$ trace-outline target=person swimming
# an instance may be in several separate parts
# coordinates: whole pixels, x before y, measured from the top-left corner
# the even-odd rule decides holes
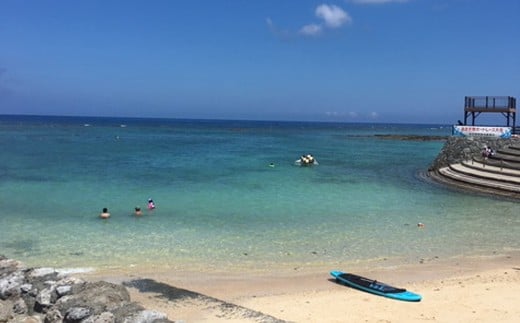
[[[155,207],[156,207],[154,202],[150,197],[148,200],[148,209],[151,210],[155,209]]]
[[[106,207],[102,209],[102,213],[100,214],[100,218],[104,219],[108,219],[110,217],[110,213],[109,213],[107,208]]]
[[[141,216],[142,214],[141,208],[138,206],[135,207],[135,212],[134,212],[136,216]]]

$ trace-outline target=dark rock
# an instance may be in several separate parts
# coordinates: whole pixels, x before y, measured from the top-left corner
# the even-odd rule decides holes
[[[19,315],[22,314],[27,314],[28,312],[27,304],[25,302],[22,298],[18,298],[13,304],[13,306],[12,308],[14,313]]]
[[[38,312],[45,313],[47,308],[51,307],[55,302],[57,298],[57,296],[55,292],[55,287],[51,286],[40,291],[36,297],[36,299],[35,310]]]
[[[125,320],[125,323],[155,323],[161,320],[163,320],[167,319],[166,315],[162,313],[154,311],[146,310],[140,312]]]
[[[28,276],[30,279],[47,280],[57,280],[58,273],[56,272],[54,268],[47,268],[43,267],[45,268],[33,268],[28,271]]]
[[[430,171],[435,171],[443,167],[449,166],[451,164],[459,163],[465,160],[469,160],[475,157],[481,157],[483,147],[487,146],[497,150],[508,146],[512,144],[512,139],[493,138],[485,137],[455,137],[453,136],[448,138],[440,152],[429,168]]]
[[[68,308],[75,307],[90,307],[95,315],[111,309],[119,307],[121,303],[130,301],[130,297],[125,287],[107,282],[99,281],[101,282],[87,283],[81,284],[74,293],[75,294],[65,296],[57,300],[55,305],[63,314]]]
[[[129,294],[124,286],[101,281],[88,283],[80,279],[60,274],[53,268],[25,268],[19,262],[0,256],[0,323],[8,322],[21,323],[59,323],[63,322],[100,323],[149,323],[170,322],[164,314],[158,312],[145,310],[142,306],[130,300]]]
[[[144,309],[142,306],[136,303],[126,302],[122,303],[119,307],[115,308],[114,307],[111,311],[116,317],[117,318],[124,318],[125,320],[129,318],[134,314],[143,311]]]
[[[59,310],[55,309],[50,309],[46,314],[44,319],[44,323],[53,323],[62,322],[63,320],[63,316]]]
[[[27,284],[22,284],[20,287],[20,289],[22,293],[31,293],[33,297],[37,295],[36,290],[33,289],[33,285],[31,284],[25,283]]]
[[[91,316],[85,319],[82,323],[114,323],[116,322],[114,314],[110,312],[103,312],[102,314],[96,315]]]
[[[12,308],[13,308],[13,303],[9,300],[5,300],[7,301],[1,301],[0,304],[0,322],[10,322],[14,315]]]
[[[0,278],[2,278],[16,271],[18,271],[22,268],[22,264],[20,262],[10,259],[3,257],[4,258],[0,258]]]
[[[69,285],[62,285],[64,286],[60,286],[56,287],[56,292],[59,298],[60,297],[70,294],[72,290],[72,287]]]
[[[9,323],[42,323],[43,321],[41,317],[37,316],[17,316]]]
[[[84,319],[90,316],[92,311],[88,308],[84,307],[73,307],[68,309],[65,315],[65,318],[64,322],[68,322],[72,323],[79,322]]]
[[[0,278],[0,299],[5,300],[9,298],[14,298],[21,294],[21,286],[24,282],[25,278],[22,272],[16,271],[10,273],[2,278]]]

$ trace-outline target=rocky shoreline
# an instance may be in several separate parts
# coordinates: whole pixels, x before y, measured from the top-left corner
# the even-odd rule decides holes
[[[72,323],[76,322],[89,323],[160,323],[171,322],[164,313],[148,310],[137,303],[130,300],[130,295],[124,286],[102,281],[96,282],[88,282],[68,275],[52,268],[27,268],[20,262],[0,255],[0,322],[31,323],[53,323],[57,322]]]
[[[438,155],[431,165],[429,169],[430,172],[435,171],[443,167],[449,166],[450,164],[459,163],[465,160],[470,160],[476,157],[481,157],[483,148],[487,146],[492,148],[494,151],[511,145],[515,142],[518,142],[518,139],[507,139],[487,137],[458,137],[452,136],[447,138],[446,142]]]

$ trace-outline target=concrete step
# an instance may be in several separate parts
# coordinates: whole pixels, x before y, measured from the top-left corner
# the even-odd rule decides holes
[[[489,157],[488,159],[495,160],[501,160],[509,162],[518,163],[520,164],[520,156],[507,154],[502,152],[503,151],[497,151],[494,155]]]
[[[463,161],[461,164],[467,167],[472,168],[476,170],[502,175],[506,175],[520,178],[520,169],[512,168],[507,167],[507,165],[502,163],[493,165],[488,163],[488,161],[484,162],[475,160],[471,160],[469,161]]]
[[[451,164],[450,166],[439,168],[439,174],[448,178],[452,180],[464,183],[473,186],[475,185],[481,187],[488,188],[501,191],[510,192],[520,194],[520,185],[516,184],[509,183],[494,179],[488,179],[466,174],[462,172],[456,171],[457,167],[453,168]]]
[[[509,149],[514,150],[520,150],[520,146],[518,145],[511,145],[510,144]]]
[[[500,174],[498,173],[480,169],[472,168],[460,163],[456,163],[458,164],[453,164],[449,166],[452,169],[457,172],[470,176],[485,180],[490,180],[512,184],[519,185],[520,189],[520,178],[515,175],[509,175],[504,173]]]
[[[489,158],[479,157],[475,157],[474,156],[473,161],[483,163],[487,165],[494,166],[502,168],[515,169],[520,170],[520,162],[505,161],[501,159]]]
[[[512,146],[503,148],[497,150],[497,153],[510,156],[516,157],[520,157],[520,149],[512,148],[510,147]]]

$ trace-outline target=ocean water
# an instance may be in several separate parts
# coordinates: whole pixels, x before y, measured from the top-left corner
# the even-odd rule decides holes
[[[303,266],[367,262],[382,259],[401,264],[417,263],[420,259],[486,255],[520,249],[520,203],[459,192],[424,181],[422,176],[442,148],[443,141],[412,141],[381,139],[376,134],[449,136],[451,127],[435,125],[358,124],[102,118],[16,116],[0,116],[0,253],[36,266],[114,268],[129,268],[141,266],[182,269],[222,270]],[[312,167],[295,167],[294,161],[306,153],[312,153],[320,164]],[[101,220],[98,216],[104,206],[113,215],[107,220]],[[158,207],[153,211],[146,210],[147,198],[153,198]],[[134,206],[140,206],[144,212],[140,218],[133,215]],[[425,223],[425,228],[417,228],[419,222]]]

